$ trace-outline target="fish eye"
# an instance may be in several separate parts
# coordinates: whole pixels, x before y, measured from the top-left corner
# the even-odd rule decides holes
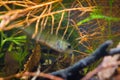
[[[72,48],[71,45],[68,45],[68,49]]]

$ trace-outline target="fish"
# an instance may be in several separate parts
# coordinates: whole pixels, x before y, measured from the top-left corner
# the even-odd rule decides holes
[[[70,53],[71,54],[73,50],[71,44],[65,40],[64,39],[63,40],[61,36],[53,34],[50,33],[49,30],[43,30],[42,32],[38,31],[37,35],[32,39],[36,41],[37,41],[37,42],[50,48],[58,52],[63,53]],[[29,26],[29,27],[22,29],[31,39],[33,34],[34,34],[35,28],[34,26],[33,26]]]

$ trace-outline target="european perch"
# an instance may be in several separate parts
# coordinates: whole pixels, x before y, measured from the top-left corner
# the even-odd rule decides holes
[[[42,32],[38,31],[37,35],[33,38],[35,40],[41,44],[45,45],[50,48],[58,52],[63,53],[72,53],[72,48],[70,44],[71,43],[69,43],[63,39],[59,36],[52,34],[49,33],[51,32],[44,30]],[[30,37],[32,37],[32,35],[33,35],[35,30],[34,27],[35,26],[30,26],[26,28],[21,29]]]

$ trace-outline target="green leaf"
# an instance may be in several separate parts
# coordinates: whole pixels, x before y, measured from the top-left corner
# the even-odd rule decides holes
[[[89,17],[85,19],[80,21],[80,22],[77,23],[78,26],[82,24],[90,21],[96,19],[103,19],[109,21],[119,21],[120,19],[120,18],[113,17],[109,16],[107,16],[100,14],[91,13]]]

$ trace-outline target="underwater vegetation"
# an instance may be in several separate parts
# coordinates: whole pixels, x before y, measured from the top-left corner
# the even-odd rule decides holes
[[[105,0],[100,1],[94,0],[93,1],[87,0],[33,0],[29,0],[13,1],[3,0],[1,1],[0,2],[0,76],[9,76],[17,73],[21,73],[25,71],[32,71],[32,72],[36,71],[38,66],[42,67],[41,68],[41,71],[46,72],[50,72],[59,70],[67,67],[72,65],[79,60],[91,54],[96,48],[99,45],[105,41],[111,39],[114,41],[114,45],[116,45],[119,41],[120,37],[119,30],[120,30],[119,25],[120,27],[119,20],[120,22],[119,5],[120,1],[118,0],[110,0],[105,1]],[[89,71],[95,68],[99,62],[100,61],[97,62],[89,67],[89,66],[85,69],[83,70],[85,75],[88,71]],[[11,67],[16,66],[13,68]]]

